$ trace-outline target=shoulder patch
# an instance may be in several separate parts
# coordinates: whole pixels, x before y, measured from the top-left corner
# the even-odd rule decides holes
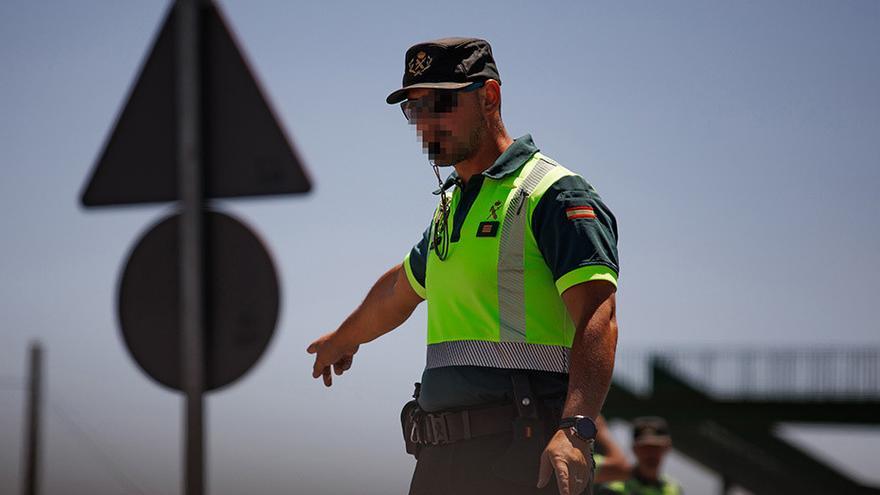
[[[570,220],[583,219],[596,219],[596,215],[592,206],[576,206],[574,207],[570,207],[565,210],[567,218]]]

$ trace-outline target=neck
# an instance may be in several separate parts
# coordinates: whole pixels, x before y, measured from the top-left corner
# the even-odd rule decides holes
[[[466,183],[473,176],[481,173],[490,168],[502,153],[513,143],[513,139],[508,135],[504,129],[501,129],[484,140],[477,152],[470,158],[453,165],[462,183]]]
[[[659,478],[659,467],[652,467],[640,465],[636,465],[635,470],[636,475],[640,478],[652,482],[657,482]]]

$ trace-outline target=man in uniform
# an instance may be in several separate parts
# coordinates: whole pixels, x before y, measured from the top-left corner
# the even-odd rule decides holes
[[[665,420],[657,417],[643,417],[633,420],[633,439],[632,448],[637,460],[637,463],[628,479],[607,484],[598,490],[598,495],[682,495],[682,490],[678,483],[669,477],[661,473],[661,466],[672,445],[669,429]]]
[[[420,387],[402,414],[407,450],[418,457],[410,494],[577,494],[589,489],[594,474],[592,452],[598,416],[610,383],[617,338],[615,299],[618,271],[616,220],[595,191],[585,180],[540,152],[529,134],[514,140],[508,135],[501,118],[501,80],[488,42],[471,38],[448,38],[414,45],[406,52],[403,86],[386,97],[389,104],[399,104],[409,123],[414,125],[437,175],[439,204],[426,231],[403,261],[380,277],[361,304],[336,330],[315,340],[307,349],[316,356],[312,375],[330,386],[333,372],[339,375],[350,367],[359,345],[373,340],[402,324],[423,299],[428,303],[427,360]],[[456,169],[442,182],[438,166]]]

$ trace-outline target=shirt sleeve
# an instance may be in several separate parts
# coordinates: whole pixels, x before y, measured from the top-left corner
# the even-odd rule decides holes
[[[421,239],[411,250],[404,259],[403,264],[408,281],[414,290],[422,299],[426,299],[426,290],[425,285],[427,261],[429,246],[429,239],[431,227],[429,226],[423,234]]]
[[[577,284],[594,280],[607,280],[616,286],[619,270],[617,243],[618,236],[616,219],[595,190],[580,176],[573,175],[560,178],[543,195],[536,206],[532,218],[532,229],[539,248],[553,275],[559,294]]]

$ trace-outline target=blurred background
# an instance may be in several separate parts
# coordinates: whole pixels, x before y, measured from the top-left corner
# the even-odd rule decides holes
[[[265,356],[242,380],[207,397],[209,493],[389,494],[406,492],[414,463],[403,451],[398,415],[424,365],[424,306],[400,329],[360,349],[352,370],[328,389],[310,376],[312,361],[304,349],[315,337],[337,328],[380,274],[403,258],[430,220],[436,183],[412,127],[383,98],[400,84],[406,47],[420,41],[453,35],[482,37],[491,41],[503,82],[503,116],[510,135],[532,134],[541,151],[588,178],[616,214],[620,226],[619,347],[618,383],[622,392],[643,393],[652,381],[651,355],[666,356],[655,363],[713,400],[750,404],[773,399],[875,408],[877,403],[878,296],[880,292],[880,55],[880,3],[872,0],[697,2],[303,2],[226,0],[219,2],[281,121],[307,166],[315,186],[310,196],[218,201],[224,209],[250,224],[267,243],[280,272],[283,306],[277,331]],[[0,323],[0,493],[16,493],[21,486],[28,344],[37,338],[46,349],[42,481],[44,493],[173,494],[181,492],[182,397],[150,380],[130,360],[117,327],[115,301],[121,266],[138,235],[170,210],[170,204],[84,211],[78,197],[169,5],[166,1],[40,1],[3,0],[0,11]],[[880,486],[880,429],[874,424],[832,424],[767,416],[772,432],[860,484]],[[678,452],[666,464],[689,494],[719,493],[723,481],[717,472]],[[611,429],[626,448],[629,434],[624,407]]]

